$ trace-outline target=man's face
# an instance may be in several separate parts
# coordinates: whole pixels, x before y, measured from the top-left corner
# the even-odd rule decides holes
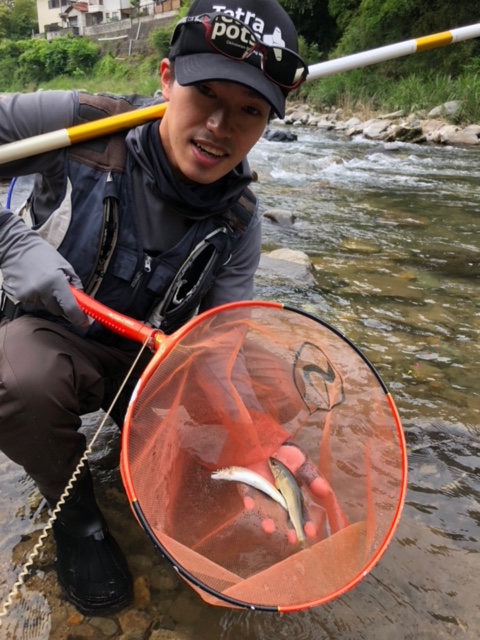
[[[184,87],[171,80],[170,65],[168,60],[163,60],[161,65],[162,95],[170,103],[160,125],[160,134],[163,146],[171,166],[188,183],[210,184],[223,177],[242,161],[261,136],[265,128],[270,111],[270,105],[257,93],[241,85],[228,82],[208,82]]]

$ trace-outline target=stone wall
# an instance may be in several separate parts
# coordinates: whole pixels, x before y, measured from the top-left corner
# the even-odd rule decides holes
[[[102,54],[110,53],[116,57],[123,58],[136,54],[147,54],[153,52],[149,42],[149,37],[152,31],[166,26],[175,20],[178,10],[173,10],[166,12],[144,17],[130,19],[108,24],[110,28],[106,33],[103,29],[98,33],[89,33],[87,37],[92,40],[100,46]]]

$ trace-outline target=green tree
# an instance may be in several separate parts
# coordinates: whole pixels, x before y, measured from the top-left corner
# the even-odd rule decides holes
[[[453,3],[449,0],[375,0],[329,0],[329,10],[342,34],[332,57],[337,57],[449,30],[477,22],[480,14],[480,0],[464,0],[460,3]],[[479,41],[475,39],[449,47],[445,47],[388,63],[376,68],[383,73],[392,74],[408,71],[458,73],[480,49]]]
[[[0,0],[0,39],[20,40],[24,38],[29,38],[33,32],[38,32],[36,3],[35,0]]]
[[[88,39],[66,37],[68,38],[57,38],[50,42],[44,39],[31,39],[14,42],[6,39],[0,42],[0,90],[9,90],[10,86],[37,84],[41,83],[62,75],[68,75],[76,77],[82,76],[92,70],[99,57],[99,47]]]
[[[328,0],[328,9],[330,16],[334,19],[338,29],[343,33],[348,28],[350,23],[355,17],[358,12],[362,0]]]
[[[322,57],[326,58],[326,53],[333,48],[339,38],[340,34],[335,21],[329,13],[328,0],[279,0],[292,19],[296,27],[298,32],[305,40],[308,45],[316,45],[317,50],[323,54]]]

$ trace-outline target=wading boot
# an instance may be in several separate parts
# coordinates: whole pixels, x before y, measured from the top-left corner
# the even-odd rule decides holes
[[[120,548],[110,533],[104,518],[95,500],[92,479],[88,470],[74,483],[73,491],[62,506],[53,525],[53,530],[57,548],[56,568],[60,585],[66,597],[82,614],[99,616],[115,613],[128,605],[133,597],[133,589],[132,578],[125,558]],[[52,509],[57,502],[46,498]]]

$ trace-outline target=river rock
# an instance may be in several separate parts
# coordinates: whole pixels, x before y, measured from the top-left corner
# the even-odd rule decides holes
[[[366,138],[390,142],[395,141],[417,144],[426,143],[458,145],[459,146],[480,144],[480,125],[469,125],[463,128],[446,122],[441,118],[447,118],[456,115],[461,107],[461,101],[452,100],[429,111],[424,110],[412,113],[405,117],[404,112],[400,110],[368,119],[362,122],[356,115],[348,119],[344,118],[342,110],[331,108],[322,113],[315,113],[305,105],[292,105],[287,110],[287,115],[284,120],[274,119],[271,123],[313,127],[325,130],[333,130],[338,133],[351,137],[362,135]]]
[[[458,247],[458,249],[453,246],[449,249],[436,245],[427,247],[422,254],[412,254],[409,259],[410,263],[425,269],[430,269],[434,268],[436,273],[457,277],[478,277],[480,274],[480,252],[473,250],[469,250],[464,247]]]
[[[162,565],[156,565],[151,569],[150,576],[150,583],[152,588],[160,592],[173,591],[178,587],[179,583],[178,575],[171,567]]]
[[[444,143],[448,141],[449,136],[457,132],[459,129],[457,126],[449,124],[445,124],[439,128],[435,130],[430,134],[427,135],[427,140],[432,142],[439,143]]]
[[[478,136],[474,132],[470,133],[463,130],[453,132],[448,135],[444,137],[444,143],[454,145],[475,145],[479,144],[479,140]]]
[[[372,255],[381,252],[381,247],[373,243],[363,240],[357,240],[352,238],[343,240],[339,245],[340,249],[347,251],[350,253],[355,253],[363,255]]]
[[[113,619],[102,617],[92,617],[90,620],[90,626],[98,630],[101,635],[107,637],[112,637],[117,633],[118,629],[117,625]]]
[[[474,134],[478,137],[480,137],[480,125],[476,124],[472,124],[470,125],[469,125],[463,129],[463,133]]]
[[[294,223],[297,217],[290,211],[279,209],[270,209],[263,212],[263,217],[269,221],[282,227],[291,227]]]
[[[366,121],[360,121],[356,124],[355,124],[348,130],[347,134],[348,136],[352,136],[360,134],[363,134],[364,130],[374,123],[376,119],[370,119]]]
[[[439,129],[445,125],[445,122],[439,119],[426,119],[422,124],[422,129],[425,134],[433,133],[435,131]]]
[[[387,130],[391,124],[391,120],[381,120],[377,119],[363,129],[363,133],[364,137],[371,139],[383,139],[387,134]]]
[[[396,141],[414,143],[422,143],[426,141],[426,136],[420,126],[408,126],[400,124],[392,127],[387,133],[386,137],[384,138],[385,142],[392,142]]]
[[[345,121],[345,125],[346,129],[349,129],[354,127],[360,124],[361,122],[361,120],[357,117],[352,117]]]
[[[428,117],[433,118],[445,116],[452,116],[457,114],[461,108],[462,102],[458,100],[452,100],[454,101],[449,101],[432,109],[428,114]]]
[[[256,273],[257,277],[269,280],[293,280],[295,284],[304,287],[310,287],[314,285],[313,267],[310,258],[303,252],[284,248],[272,251],[268,253],[262,253],[259,267]]]
[[[178,623],[180,620],[183,624],[190,625],[194,625],[200,617],[202,612],[202,604],[199,596],[190,591],[182,591],[173,603],[170,609],[170,616]]]
[[[317,128],[323,129],[326,130],[332,130],[336,127],[335,126],[334,122],[331,121],[326,119],[321,119],[317,120]]]
[[[132,631],[136,632],[145,633],[151,623],[150,616],[145,612],[140,611],[133,609],[131,609],[119,615],[119,622],[123,633],[127,634]]]
[[[148,580],[146,576],[138,576],[134,581],[134,600],[135,606],[141,609],[147,608],[150,603],[151,599],[150,585]]]
[[[344,131],[351,128],[345,121],[340,121],[336,123],[334,127],[334,130],[339,132]]]
[[[274,130],[267,129],[264,133],[263,136],[266,140],[280,142],[291,142],[297,140],[298,136],[294,133],[290,131]]]

